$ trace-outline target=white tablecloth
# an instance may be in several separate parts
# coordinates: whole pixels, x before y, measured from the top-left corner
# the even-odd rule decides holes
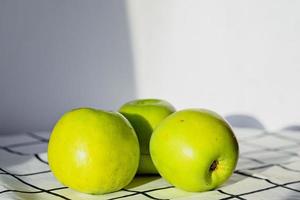
[[[286,131],[270,132],[262,130],[246,129],[234,129],[239,142],[240,148],[240,157],[236,170],[228,182],[215,190],[201,193],[191,193],[176,189],[159,176],[143,176],[137,177],[124,189],[117,192],[104,195],[89,195],[80,193],[72,190],[60,184],[53,176],[48,166],[46,154],[49,132],[44,132],[26,133],[8,136],[0,135],[0,199],[80,199],[88,200],[93,199],[141,199],[139,200],[148,199],[220,199],[270,199],[274,200],[279,199],[300,199],[300,132],[290,131]]]

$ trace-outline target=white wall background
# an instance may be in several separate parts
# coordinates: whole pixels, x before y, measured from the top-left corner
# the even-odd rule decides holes
[[[239,114],[255,117],[268,129],[274,129],[293,124],[300,124],[300,1],[258,0],[240,1],[236,0],[222,1],[172,0],[154,0],[150,1],[132,0],[123,1],[111,0],[62,1],[58,0],[45,1],[35,0],[0,0],[0,133],[8,133],[24,131],[49,130],[62,113],[74,107],[89,106],[107,109],[115,109],[124,102],[137,97],[144,98],[152,97],[167,99],[180,109],[187,107],[203,107],[212,109],[224,115]]]
[[[116,109],[123,103],[135,97],[135,81],[125,2],[116,0],[88,0],[84,1],[78,0],[67,1],[53,0],[46,1],[34,0],[0,0],[0,133],[7,134],[25,131],[50,130],[62,114],[68,110],[77,107],[90,106],[105,109]]]
[[[128,9],[131,28],[137,84],[137,93],[139,97],[158,97],[167,99],[180,108],[189,107],[204,107],[212,109],[224,115],[237,114],[245,114],[256,117],[269,129],[275,129],[292,124],[300,124],[300,1],[264,0],[241,1],[237,0],[220,1],[175,0],[153,1],[128,0]]]

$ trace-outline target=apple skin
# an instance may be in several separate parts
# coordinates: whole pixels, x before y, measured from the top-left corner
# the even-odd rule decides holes
[[[165,118],[174,112],[175,112],[175,108],[168,102],[164,100],[158,99],[138,99],[126,103],[118,110],[127,118],[134,128],[139,140],[141,154],[140,158],[140,162],[138,170],[138,174],[156,174],[158,173],[151,159],[149,151],[149,144],[152,133],[155,127]]]
[[[238,143],[234,134],[228,123],[222,117],[211,111],[203,109],[186,109],[177,112],[169,116],[161,122],[152,135],[150,143],[150,151],[152,159],[161,176],[174,186],[186,191],[195,192],[207,191],[215,188],[219,186],[229,178],[235,169],[239,155],[239,150]]]
[[[123,188],[133,179],[138,167],[140,153],[139,148],[138,140],[134,130],[126,118],[119,113],[115,112],[109,112],[88,108],[79,108],[66,113],[61,118],[56,124],[51,134],[48,149],[48,159],[50,167],[55,177],[63,184],[75,190],[86,193],[93,194],[102,194],[117,191]]]

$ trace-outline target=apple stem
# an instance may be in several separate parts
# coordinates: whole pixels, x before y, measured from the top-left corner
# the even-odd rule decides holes
[[[214,160],[210,167],[210,171],[213,171],[217,168],[218,162],[217,160]]]

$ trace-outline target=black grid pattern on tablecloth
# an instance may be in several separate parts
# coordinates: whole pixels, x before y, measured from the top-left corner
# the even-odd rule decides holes
[[[294,169],[287,166],[292,157],[294,161],[300,160],[297,147],[300,147],[300,141],[286,134],[270,133],[262,130],[261,133],[255,134],[252,136],[238,138],[240,147],[245,147],[246,150],[241,152],[239,162],[246,162],[250,163],[250,167],[239,166],[233,174],[251,179],[268,183],[268,187],[258,188],[254,190],[242,193],[238,192],[227,192],[225,186],[210,192],[222,194],[221,199],[247,199],[248,195],[257,194],[267,191],[271,192],[277,189],[283,189],[295,192],[295,196],[300,198],[300,190],[290,186],[294,184],[300,183],[300,169]],[[0,150],[4,151],[12,155],[21,156],[27,156],[35,159],[44,165],[48,165],[47,160],[42,158],[40,153],[41,151],[45,152],[48,141],[48,134],[30,133],[26,133],[15,137],[25,137],[29,138],[28,140],[15,142],[10,141],[7,145],[3,142],[3,138],[7,141],[10,136],[0,136]],[[0,196],[8,193],[39,194],[43,193],[58,199],[72,199],[72,195],[63,195],[58,193],[57,191],[70,190],[64,186],[47,189],[32,183],[28,179],[24,180],[24,177],[30,177],[42,174],[51,174],[50,169],[28,173],[13,173],[4,167],[2,167],[4,160],[0,160],[0,175],[8,176],[23,185],[32,189],[32,191],[30,190],[6,189],[0,190]],[[161,198],[151,194],[154,192],[174,189],[174,187],[169,185],[169,186],[158,187],[141,191],[132,189],[123,189],[119,195],[113,196],[109,196],[105,199],[125,199],[129,197],[133,197],[149,199],[172,199],[173,197]],[[284,183],[279,183],[269,179],[259,176],[253,175],[255,172],[267,169],[275,166],[280,168],[285,172],[299,173],[298,180],[289,181]],[[36,152],[28,151],[35,145],[42,145],[42,150],[37,150]],[[272,155],[281,155],[280,159],[274,158],[272,161]],[[276,145],[272,146],[272,139],[273,141],[283,145]],[[258,155],[266,154],[267,156],[261,159]],[[269,145],[264,145],[264,140],[269,141]],[[267,159],[271,157],[271,161]]]

